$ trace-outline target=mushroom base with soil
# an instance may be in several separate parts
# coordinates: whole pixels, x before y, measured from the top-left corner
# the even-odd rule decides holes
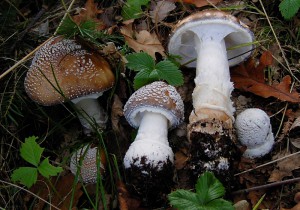
[[[153,168],[153,164],[143,164],[142,166],[138,166],[133,162],[130,168],[125,169],[127,183],[131,183],[128,185],[130,192],[132,192],[143,199],[143,203],[142,205],[154,208],[159,207],[165,202],[167,193],[170,193],[171,189],[174,185],[173,179],[174,173],[174,166],[172,161],[168,160],[159,168]],[[142,161],[145,157],[142,157]],[[154,202],[156,206],[153,206]],[[139,159],[135,161],[140,161]]]
[[[191,146],[190,151],[191,158],[190,161],[190,167],[192,175],[194,181],[196,181],[199,175],[206,171],[210,171],[214,173],[220,180],[225,185],[232,186],[231,184],[233,180],[233,161],[237,155],[237,150],[235,145],[232,140],[233,135],[232,132],[232,127],[228,127],[228,125],[222,121],[215,119],[210,120],[206,119],[188,125],[189,133],[189,138]]]

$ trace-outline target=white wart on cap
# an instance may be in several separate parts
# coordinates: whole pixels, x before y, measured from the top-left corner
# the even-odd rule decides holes
[[[132,127],[137,128],[139,127],[143,112],[147,111],[155,113],[159,113],[165,116],[168,120],[168,126],[170,129],[175,127],[182,123],[184,118],[184,107],[183,102],[179,94],[176,89],[172,86],[160,81],[157,81],[143,87],[134,92],[127,102],[124,107],[124,115],[127,120]]]
[[[238,139],[242,145],[247,147],[246,151],[244,152],[243,156],[249,158],[258,158],[263,156],[267,154],[271,151],[274,144],[274,138],[271,125],[269,116],[262,110],[257,108],[251,108],[245,110],[239,114],[236,118],[235,126],[237,134]]]
[[[174,128],[182,122],[184,117],[184,107],[183,102],[179,94],[174,87],[163,82],[159,81],[145,86],[136,91],[129,99],[125,105],[124,110],[124,115],[130,125],[136,128],[139,128],[135,141],[130,146],[124,158],[124,162],[125,168],[129,168],[134,165],[141,168],[145,167],[150,168],[155,168],[155,170],[161,170],[165,164],[172,163],[174,162],[174,154],[169,145],[168,138],[168,129]]]
[[[42,105],[48,106],[64,102],[66,98],[71,100],[79,97],[102,92],[112,87],[114,83],[114,76],[107,61],[106,61],[96,52],[88,52],[82,45],[77,43],[75,40],[65,39],[60,36],[58,37],[54,37],[38,50],[27,73],[24,84],[26,92],[32,100]]]

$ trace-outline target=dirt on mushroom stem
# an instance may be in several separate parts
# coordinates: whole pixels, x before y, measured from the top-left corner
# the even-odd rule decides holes
[[[222,121],[214,118],[212,119],[206,119],[191,123],[188,126],[189,133],[188,133],[190,144],[190,155],[191,157],[189,165],[193,182],[195,183],[199,175],[206,171],[210,171],[214,173],[217,178],[223,183],[227,190],[227,193],[234,189],[236,184],[233,177],[234,173],[234,161],[238,160],[239,158],[238,150],[234,142],[233,128]]]
[[[157,166],[155,167],[151,164],[144,164],[148,162],[147,157],[144,156],[139,159],[137,158],[133,160],[130,168],[125,169],[126,177],[128,183],[128,188],[130,192],[131,192],[142,200],[142,206],[147,207],[155,208],[156,207],[160,207],[165,203],[167,194],[171,191],[171,187],[174,186],[173,175],[174,177],[174,165],[171,160],[168,159],[161,167]],[[135,162],[140,161],[142,164],[142,166],[137,166]],[[164,182],[161,181],[163,178]],[[157,164],[160,165],[161,163]]]

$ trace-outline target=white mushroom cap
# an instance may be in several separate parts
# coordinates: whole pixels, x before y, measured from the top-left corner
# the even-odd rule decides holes
[[[165,164],[169,161],[172,163],[174,162],[174,154],[170,146],[163,143],[160,143],[156,141],[147,141],[139,140],[133,142],[126,153],[125,157],[124,158],[124,164],[125,168],[129,168],[132,167],[132,164],[143,169],[143,166],[149,165],[151,167],[149,168],[154,168],[159,171],[163,168]],[[143,172],[146,173],[146,171]]]
[[[87,145],[74,152],[71,158],[70,165],[70,169],[73,174],[76,175],[77,173],[78,168],[80,168],[80,172],[79,175],[83,182],[86,183],[96,183],[97,179],[97,156],[98,148],[96,147],[91,148],[90,145]],[[103,174],[105,169],[106,160],[104,152],[103,153],[101,149],[99,152],[100,157],[100,173]],[[82,160],[82,164],[80,166],[80,159],[83,158]]]
[[[253,47],[252,43],[254,39],[253,33],[248,28],[248,27],[233,16],[225,12],[213,10],[206,10],[191,15],[180,21],[175,27],[169,41],[168,48],[170,54],[180,55],[182,57],[181,64],[186,63],[196,58],[197,58],[197,52],[195,48],[195,33],[191,30],[196,30],[200,39],[200,42],[210,37],[210,34],[216,34],[224,39],[227,49],[231,48],[233,49],[227,50],[227,56],[229,60],[229,66],[233,66],[238,64],[243,61],[251,55],[251,51]],[[189,67],[196,67],[196,60],[187,65]]]
[[[242,145],[246,146],[247,148],[243,155],[244,157],[253,158],[261,157],[265,155],[270,152],[273,146],[274,142],[274,138],[273,134],[269,116],[262,110],[257,108],[251,108],[245,110],[239,114],[236,118],[235,125],[236,130],[238,139]]]
[[[25,90],[31,99],[40,104],[48,106],[60,103],[66,100],[58,90],[62,91],[64,96],[69,99],[73,99],[92,94],[101,93],[113,86],[115,79],[108,62],[96,52],[87,50],[80,44],[75,41],[58,36],[51,39],[40,48],[36,53],[24,82]]]
[[[175,127],[179,125],[183,121],[184,117],[184,106],[181,97],[177,91],[174,87],[165,83],[161,81],[157,81],[143,87],[134,92],[128,100],[124,107],[124,115],[127,120],[132,127],[137,128],[139,127],[143,112],[148,111],[162,114],[167,118],[169,122],[168,126],[170,129]]]

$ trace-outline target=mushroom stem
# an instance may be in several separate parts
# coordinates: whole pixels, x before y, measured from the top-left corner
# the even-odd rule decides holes
[[[96,123],[97,124],[98,124],[100,128],[105,128],[107,120],[107,116],[105,112],[98,102],[97,98],[87,98],[77,101],[72,100],[76,107],[78,111],[78,117],[82,125],[85,129],[85,133],[89,133],[94,129],[92,125]]]
[[[152,112],[145,111],[142,118],[135,141],[141,140],[146,141],[156,141],[164,144],[169,145],[167,137],[168,133],[168,122],[167,118],[160,114]]]
[[[132,167],[132,164],[142,167],[144,165],[150,164],[152,169],[152,167],[160,170],[166,164],[168,160],[173,162],[174,155],[169,145],[167,137],[168,133],[168,121],[166,117],[161,114],[148,111],[144,111],[135,141],[131,144],[124,158],[124,165],[126,169]],[[139,159],[139,161],[135,160]],[[144,161],[140,160],[144,159]]]
[[[226,48],[224,40],[219,34],[212,34],[208,37],[195,36],[196,49],[197,53],[197,60],[195,84],[195,88],[193,92],[193,105],[195,109],[190,118],[191,123],[207,118],[211,118],[213,117],[225,121],[230,118],[232,122],[234,109],[230,98],[233,88],[233,84],[230,79],[229,67]],[[225,113],[223,114],[217,114],[217,118],[215,113]],[[206,111],[210,109],[210,113]]]

